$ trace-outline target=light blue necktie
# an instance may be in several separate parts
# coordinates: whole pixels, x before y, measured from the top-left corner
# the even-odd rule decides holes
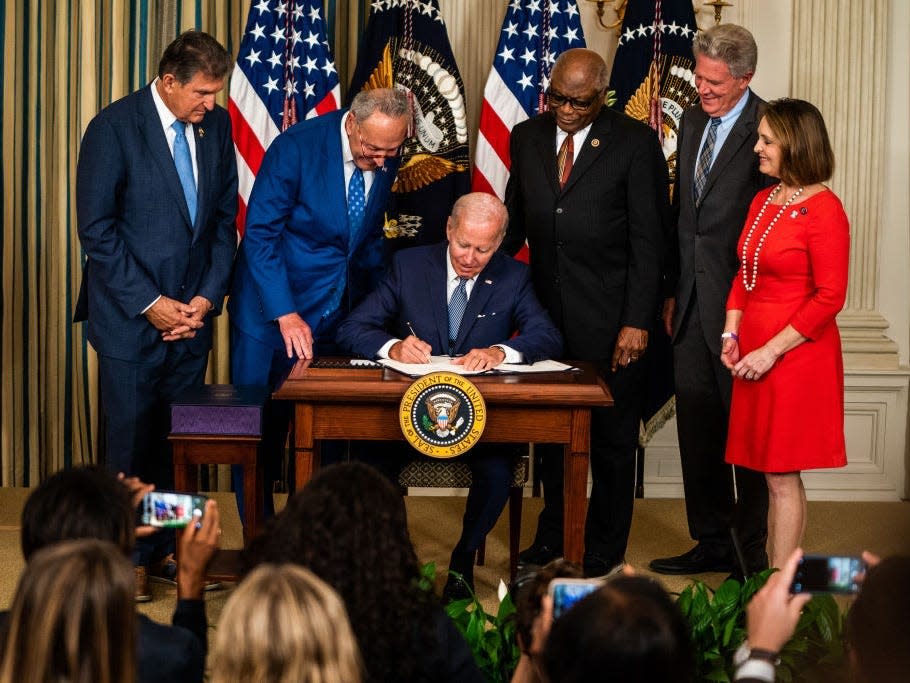
[[[362,171],[359,167],[355,166],[354,171],[349,181],[347,198],[348,202],[348,215],[351,234],[354,235],[358,233],[364,218],[365,210],[365,185]]]
[[[197,205],[197,192],[188,142],[185,135],[185,123],[177,119],[171,126],[176,134],[174,145],[174,160],[191,219],[195,225]]]
[[[713,160],[713,152],[715,145],[717,134],[717,129],[721,121],[721,117],[713,117],[710,121],[710,125],[708,132],[697,161],[694,177],[693,190],[694,203],[697,205],[707,180]]]
[[[460,326],[466,308],[467,302],[466,283],[468,278],[459,277],[459,282],[451,297],[448,305],[449,329],[450,353],[453,352],[451,347],[454,347],[454,343],[457,339]]]

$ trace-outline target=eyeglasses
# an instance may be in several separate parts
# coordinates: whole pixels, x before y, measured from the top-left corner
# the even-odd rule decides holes
[[[545,93],[547,97],[549,105],[554,108],[560,107],[567,103],[576,111],[583,111],[589,109],[597,100],[602,94],[598,90],[598,96],[590,100],[581,100],[567,97],[556,92],[551,89],[547,89]]]
[[[383,148],[367,143],[365,143],[360,132],[360,124],[355,121],[359,143],[360,143],[362,154],[365,158],[372,159],[385,159],[399,156],[401,152],[402,146],[400,145],[394,148]]]

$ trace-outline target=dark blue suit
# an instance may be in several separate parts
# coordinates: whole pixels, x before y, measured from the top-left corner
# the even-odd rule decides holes
[[[245,233],[241,243],[229,304],[232,327],[284,355],[285,346],[275,319],[282,315],[296,311],[312,329],[317,353],[333,341],[338,323],[375,285],[382,273],[383,214],[398,167],[398,158],[386,160],[387,170],[375,170],[361,229],[354,235],[348,223],[340,128],[343,111],[338,111],[296,124],[274,140],[267,151],[250,196]],[[232,368],[235,383],[267,383],[267,370],[259,358],[232,353]]]
[[[241,242],[228,308],[231,318],[232,382],[274,386],[291,366],[276,318],[296,311],[312,329],[315,355],[332,355],[337,324],[375,285],[383,271],[383,228],[384,211],[400,160],[387,158],[384,170],[375,170],[361,227],[356,233],[349,226],[342,151],[341,124],[344,111],[337,111],[296,124],[277,137],[268,148],[250,196],[245,233]],[[280,477],[281,455],[290,415],[286,405],[270,405],[264,448],[266,456],[266,515],[271,513],[270,483]],[[241,482],[235,477],[235,490],[240,494]]]
[[[390,271],[379,285],[338,328],[338,346],[360,356],[373,359],[387,340],[409,336],[408,321],[420,338],[430,344],[434,355],[448,354],[447,245],[442,244],[403,250],[395,255]],[[456,354],[464,354],[472,349],[504,344],[522,353],[527,363],[561,355],[563,338],[535,296],[528,266],[497,252],[476,279],[468,301],[454,349]],[[453,552],[450,568],[470,576],[474,552],[498,519],[506,502],[512,474],[511,457],[499,448],[478,446],[467,458],[472,470],[472,485],[466,505],[462,535]]]
[[[212,338],[212,320],[209,316],[193,339],[166,342],[142,313],[160,294],[186,303],[199,294],[214,304],[214,315],[220,311],[230,276],[236,244],[237,173],[229,119],[226,110],[215,106],[194,129],[198,204],[196,221],[191,221],[175,165],[151,92],[152,84],[106,107],[90,122],[82,141],[77,170],[77,206],[79,238],[87,258],[74,321],[87,320],[87,337],[99,355],[102,403],[106,419],[106,449],[108,465],[165,487],[173,474],[166,457],[170,401],[186,387],[202,383]]]

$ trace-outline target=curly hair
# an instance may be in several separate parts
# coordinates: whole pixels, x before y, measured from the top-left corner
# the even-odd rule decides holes
[[[399,491],[375,469],[361,463],[344,463],[324,468],[299,492],[291,496],[285,509],[270,521],[263,534],[253,541],[246,553],[245,562],[248,570],[261,563],[294,563],[305,566],[335,589],[344,600],[362,655],[367,681],[409,681],[428,680],[433,673],[419,671],[417,653],[435,647],[433,620],[434,597],[419,587],[419,564],[408,532],[404,501]]]

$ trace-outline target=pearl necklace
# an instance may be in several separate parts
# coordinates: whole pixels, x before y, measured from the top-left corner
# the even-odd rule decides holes
[[[760,237],[753,256],[751,282],[747,276],[748,263],[747,258],[748,246],[753,234],[768,206],[782,188],[782,182],[770,193],[752,224],[743,243],[742,250],[742,277],[744,286],[747,292],[754,291],[757,279],[759,254],[766,239],[778,220],[788,207],[803,191],[804,187],[799,187],[786,201],[764,231]]]

